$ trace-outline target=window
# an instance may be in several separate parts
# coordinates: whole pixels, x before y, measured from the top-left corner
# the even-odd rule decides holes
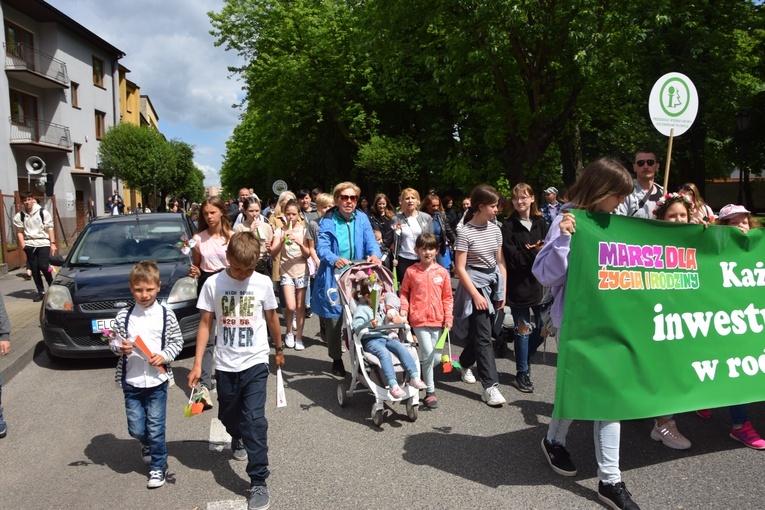
[[[74,164],[75,168],[83,168],[82,162],[81,159],[81,149],[82,145],[80,144],[76,144],[75,142],[74,147],[73,155],[74,159]]]
[[[31,52],[34,48],[33,37],[32,33],[6,20],[5,27],[6,51],[7,54],[16,58],[33,63],[34,60]]]
[[[79,84],[75,83],[76,82],[71,82],[71,103],[72,107],[77,108],[79,108]]]
[[[14,125],[31,127],[37,116],[37,102],[35,97],[15,90],[10,89],[11,109],[11,121]]]
[[[94,85],[98,86],[103,88],[104,74],[104,66],[103,61],[93,56],[93,81]]]
[[[106,113],[95,110],[95,121],[96,139],[100,140],[105,132],[105,119]]]

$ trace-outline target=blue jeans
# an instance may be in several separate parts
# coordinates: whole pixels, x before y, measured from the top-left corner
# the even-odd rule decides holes
[[[411,378],[415,378],[419,376],[418,371],[413,359],[405,347],[400,341],[383,336],[370,336],[366,335],[362,340],[363,349],[374,355],[379,359],[384,377],[390,387],[398,385],[392,360],[390,353],[395,354],[400,361],[405,370],[409,373]]]
[[[535,352],[543,340],[541,333],[542,330],[541,305],[530,307],[511,307],[511,312],[515,326],[514,348],[516,361],[516,368],[517,372],[525,373],[530,375],[528,361],[529,354]],[[518,333],[518,326],[524,324],[531,329],[531,333],[522,334]],[[532,309],[535,319],[533,329],[531,327],[531,313]]]
[[[749,421],[748,410],[746,403],[739,405],[734,405],[729,407],[730,414],[734,425],[743,425],[747,421]]]
[[[167,462],[167,448],[165,439],[166,431],[166,410],[168,381],[157,386],[149,388],[138,388],[126,383],[123,389],[129,434],[140,441],[142,445],[149,447],[149,452],[151,457],[150,470],[157,471],[165,469]]]
[[[268,423],[265,414],[266,390],[269,371],[268,363],[261,363],[239,372],[215,371],[219,408],[218,417],[232,437],[241,437],[248,455],[247,473],[253,485],[262,485],[269,476],[267,435]]]
[[[620,421],[593,421],[593,435],[598,472],[598,480],[608,484],[614,484],[621,481],[621,473],[619,467]],[[565,446],[568,430],[573,420],[552,418],[548,428],[547,439],[550,443],[558,445]]]
[[[422,377],[427,386],[426,392],[430,393],[434,393],[435,389],[434,382],[434,365],[437,363],[436,358],[437,352],[435,348],[442,330],[441,328],[427,327],[421,328],[414,328],[414,332],[418,340],[418,344],[422,355],[421,363],[422,369]]]

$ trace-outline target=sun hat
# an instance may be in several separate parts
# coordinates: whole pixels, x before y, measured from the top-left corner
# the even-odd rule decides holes
[[[544,194],[558,194],[558,189],[554,187],[548,187],[548,188],[544,190]]]
[[[733,204],[728,204],[721,209],[719,214],[717,218],[718,221],[730,218],[739,214],[751,214],[744,206]]]

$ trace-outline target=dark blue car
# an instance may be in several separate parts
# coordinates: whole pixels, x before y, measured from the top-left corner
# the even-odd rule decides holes
[[[197,307],[197,281],[188,276],[192,256],[183,252],[182,239],[192,239],[193,226],[185,214],[171,213],[98,217],[90,222],[77,238],[46,295],[41,311],[40,321],[46,350],[51,358],[85,358],[113,356],[101,334],[102,329],[111,329],[118,310],[134,304],[129,285],[129,274],[135,263],[145,259],[155,261],[160,269],[161,286],[157,300],[175,312],[183,334],[185,347],[195,344],[200,316]]]

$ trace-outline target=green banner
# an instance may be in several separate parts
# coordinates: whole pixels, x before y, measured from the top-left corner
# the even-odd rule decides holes
[[[560,337],[554,417],[589,420],[614,420],[643,418],[765,400],[765,229],[752,229],[747,236],[735,227],[691,225],[576,211],[576,232],[572,236],[563,320]]]

